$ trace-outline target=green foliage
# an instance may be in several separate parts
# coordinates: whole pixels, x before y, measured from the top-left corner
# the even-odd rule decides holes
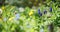
[[[42,26],[44,31],[44,32],[48,32],[48,28],[47,27],[48,27],[48,25],[50,25],[52,23],[54,24],[54,26],[57,26],[60,27],[60,18],[59,15],[60,15],[60,11],[59,11],[60,9],[58,8],[59,5],[57,4],[57,2],[52,2],[51,0],[45,0],[44,2],[40,0],[15,0],[15,1],[14,0],[6,0],[6,1],[11,1],[9,2],[10,5],[6,5],[6,6],[4,6],[5,8],[4,10],[2,10],[3,11],[2,14],[1,14],[2,16],[1,16],[2,20],[0,19],[1,22],[0,22],[0,32],[27,32],[30,31],[30,32],[34,32],[37,31],[38,32],[40,31],[40,29],[42,29]],[[22,9],[20,10],[16,6],[13,6],[11,5],[12,3],[13,5],[21,6],[21,7],[23,6],[24,7],[24,11],[23,12],[19,12],[19,11],[22,11]],[[34,5],[37,5],[38,6],[40,2],[41,6],[38,7],[37,8],[35,12],[33,8],[29,8],[29,7],[32,7],[32,5],[34,6]],[[42,10],[40,11],[42,13],[42,16],[41,16],[38,14],[38,9]],[[16,20],[16,14],[20,14],[18,15],[19,16],[18,18],[20,18]],[[52,7],[52,12],[50,12],[50,7]],[[44,14],[44,10],[46,10],[47,12],[46,14]],[[22,3],[19,3],[21,1]],[[45,6],[44,4],[46,4]],[[43,3],[45,3],[43,4]],[[46,5],[48,5],[46,6]],[[31,10],[33,10],[31,11]],[[29,15],[29,14],[31,14]],[[7,20],[5,21],[5,20]],[[19,1],[19,2],[18,1]],[[38,4],[38,5],[37,5]],[[31,6],[30,6],[31,5]],[[5,19],[6,18],[6,19]],[[5,20],[4,19],[5,19]]]

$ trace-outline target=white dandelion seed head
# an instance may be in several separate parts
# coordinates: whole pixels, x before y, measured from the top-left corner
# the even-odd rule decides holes
[[[2,9],[0,9],[0,14],[2,14]]]
[[[22,7],[20,7],[19,10],[19,12],[24,12],[24,8]]]

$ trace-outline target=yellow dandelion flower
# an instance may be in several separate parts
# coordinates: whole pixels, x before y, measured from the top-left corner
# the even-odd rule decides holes
[[[33,15],[33,11],[35,10],[31,10],[29,13],[29,16]]]
[[[12,17],[8,19],[10,20],[8,21],[10,21],[15,18],[13,17]]]
[[[4,8],[6,7],[2,6],[2,10],[6,9]]]
[[[2,18],[0,18],[0,21],[2,21]]]
[[[30,12],[29,15],[30,16],[34,13],[32,12]]]

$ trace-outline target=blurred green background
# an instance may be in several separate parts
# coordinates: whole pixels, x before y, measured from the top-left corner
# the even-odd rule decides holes
[[[0,32],[60,32],[60,0],[0,0]]]

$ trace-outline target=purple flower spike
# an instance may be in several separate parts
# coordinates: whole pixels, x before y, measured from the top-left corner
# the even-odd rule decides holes
[[[42,16],[42,13],[38,14],[41,16]]]
[[[48,12],[45,10],[44,13],[45,14]]]
[[[42,12],[41,14],[40,10],[39,8],[38,13],[41,17],[42,16]]]
[[[39,15],[40,13],[40,8],[38,11]]]
[[[52,12],[52,7],[50,7],[50,12]]]

